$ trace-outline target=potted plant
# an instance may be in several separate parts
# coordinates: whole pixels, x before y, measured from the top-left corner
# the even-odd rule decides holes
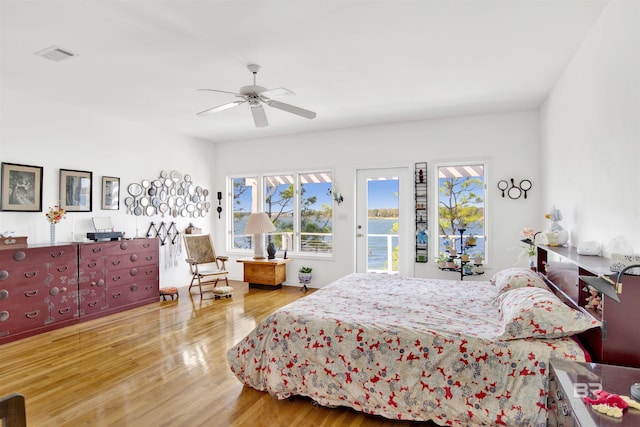
[[[478,252],[479,253],[475,253],[473,257],[474,261],[474,264],[478,265],[482,264],[483,260],[483,258],[482,254]]]
[[[471,234],[471,235],[467,237],[465,244],[467,246],[475,246],[477,243],[477,236],[473,234]]]
[[[298,276],[299,280],[302,284],[306,285],[310,283],[312,279],[312,267],[303,266],[299,269]]]
[[[436,261],[439,268],[444,268],[447,260],[447,256],[444,252],[440,252],[438,257]]]

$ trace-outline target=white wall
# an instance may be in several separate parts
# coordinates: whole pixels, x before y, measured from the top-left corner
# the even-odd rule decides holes
[[[357,169],[373,168],[406,167],[413,173],[414,162],[429,162],[429,181],[433,182],[434,164],[443,161],[480,160],[488,162],[488,207],[490,218],[487,226],[490,234],[488,241],[492,270],[513,266],[519,252],[519,234],[523,227],[537,227],[542,225],[539,149],[539,119],[537,111],[528,111],[420,121],[247,141],[216,144],[216,187],[223,187],[227,175],[251,173],[275,173],[329,168],[333,170],[335,182],[346,200],[341,206],[335,206],[334,239],[335,254],[331,260],[295,257],[288,265],[288,283],[297,284],[297,270],[303,264],[312,266],[314,270],[313,286],[320,287],[355,270],[354,256],[355,222],[355,178]],[[518,180],[528,178],[534,183],[527,200],[501,198],[496,186],[498,180],[514,177]],[[434,267],[432,247],[429,264],[416,264],[415,276],[455,278],[455,273],[444,273]],[[248,254],[231,253],[230,263],[233,278],[242,278],[242,267],[234,260]],[[216,224],[216,247],[224,248],[225,226],[223,220]],[[406,183],[409,194],[413,194],[413,183]],[[434,206],[433,192],[430,188],[430,207]],[[489,279],[490,271],[481,279]]]
[[[136,123],[123,121],[3,89],[1,98],[0,159],[4,162],[43,166],[43,211],[56,204],[58,200],[59,168],[89,171],[93,172],[93,211],[89,213],[68,213],[67,218],[57,225],[57,242],[70,242],[73,227],[77,239],[93,229],[91,218],[95,216],[111,216],[116,231],[124,231],[127,236],[134,237],[137,223],[140,237],[144,236],[151,221],[158,223],[175,221],[181,231],[189,224],[189,218],[136,217],[127,213],[121,200],[119,212],[100,210],[101,180],[103,175],[120,177],[123,192],[130,183],[158,177],[161,170],[175,170],[192,176],[193,181],[215,193],[213,182],[214,147],[212,143],[171,134],[159,129],[151,129]],[[16,235],[27,236],[29,244],[49,244],[49,224],[42,212],[0,212],[0,231],[15,231]],[[161,286],[187,284],[187,265],[181,259],[177,266],[167,266],[168,246],[161,248]],[[191,220],[196,225],[210,231],[215,215],[211,212],[205,219]]]
[[[571,241],[575,246],[584,241],[598,241],[606,246],[615,236],[624,235],[636,252],[640,252],[640,108],[640,2],[614,0],[609,3],[555,86],[541,110],[542,158],[545,179],[543,202],[546,209],[554,204],[563,211],[564,218],[563,225],[570,231]]]

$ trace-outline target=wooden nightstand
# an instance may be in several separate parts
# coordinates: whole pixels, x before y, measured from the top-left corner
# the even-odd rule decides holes
[[[291,260],[282,258],[270,259],[241,258],[236,261],[244,264],[244,281],[249,283],[249,287],[267,289],[273,289],[280,288],[282,283],[286,280],[286,264]]]
[[[591,392],[600,389],[616,394],[630,396],[630,386],[634,383],[640,382],[640,369],[610,365],[591,363],[583,363],[552,359],[550,366],[549,391],[547,400],[548,414],[547,426],[572,426],[585,427],[594,426],[601,427],[612,426],[623,427],[640,426],[640,410],[629,408],[625,410],[622,418],[613,418],[596,412],[583,402],[582,398],[588,393],[589,397],[594,397]]]

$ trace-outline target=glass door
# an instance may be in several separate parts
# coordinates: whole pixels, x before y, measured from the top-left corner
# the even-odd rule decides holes
[[[413,226],[409,217],[410,209],[406,207],[408,202],[407,191],[401,187],[412,182],[407,178],[408,168],[395,168],[391,169],[375,169],[357,170],[357,210],[356,233],[356,271],[361,272],[375,272],[412,274],[412,262],[413,256],[408,245],[411,241],[408,234]]]

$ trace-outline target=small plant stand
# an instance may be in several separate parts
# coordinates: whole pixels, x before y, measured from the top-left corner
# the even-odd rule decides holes
[[[465,245],[463,236],[466,229],[459,229],[460,237],[460,252],[455,258],[460,259],[460,265],[453,267],[438,267],[442,270],[451,271],[455,271],[460,273],[460,280],[464,280],[464,276],[477,275],[483,274],[485,272],[477,272],[465,273],[464,268],[466,264],[473,262],[472,260],[466,261],[462,261],[462,255],[464,255],[467,248],[474,245]],[[473,264],[477,266],[482,264]]]
[[[310,273],[299,273],[298,275],[299,281],[302,286],[300,290],[304,292],[308,291],[308,289],[307,285],[311,282],[312,278],[312,274]]]

